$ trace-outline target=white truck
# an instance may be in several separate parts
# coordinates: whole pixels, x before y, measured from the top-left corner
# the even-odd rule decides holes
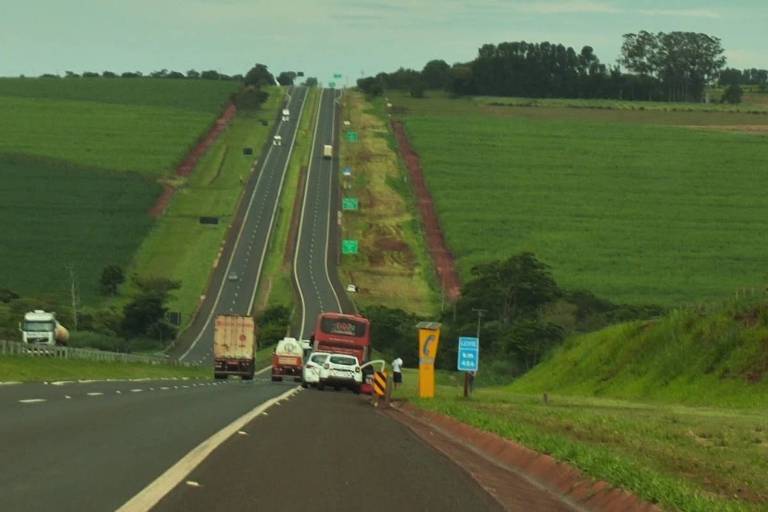
[[[23,322],[19,326],[22,336],[22,342],[27,343],[54,345],[66,345],[69,339],[69,331],[56,320],[55,313],[42,310],[35,310],[25,313]]]
[[[328,144],[327,144],[323,146],[323,158],[328,159],[332,159],[333,157],[333,146]]]
[[[290,113],[289,109],[286,108],[282,110],[282,121],[289,121],[290,119]]]

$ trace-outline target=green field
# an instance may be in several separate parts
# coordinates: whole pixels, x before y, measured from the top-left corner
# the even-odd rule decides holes
[[[33,382],[64,380],[93,379],[123,379],[146,378],[160,379],[165,378],[190,378],[199,379],[212,377],[210,369],[206,367],[184,367],[165,365],[155,365],[140,363],[125,363],[81,360],[70,360],[49,358],[13,357],[2,356],[0,360],[0,382],[8,381]]]
[[[394,111],[405,118],[407,130],[420,157],[449,246],[456,255],[461,275],[467,278],[472,265],[530,250],[553,267],[557,281],[570,288],[586,288],[615,301],[674,304],[721,296],[741,287],[759,286],[765,280],[766,234],[768,230],[768,205],[762,192],[768,187],[768,175],[758,171],[768,157],[768,123],[768,116],[729,112],[618,111],[578,108],[492,107],[476,100],[452,100],[444,98],[417,100],[393,95]],[[690,129],[701,125],[719,128],[736,125],[759,130],[755,133],[726,133],[712,129]]]
[[[44,160],[4,157],[0,154],[0,214],[4,226],[0,233],[0,288],[8,288],[23,295],[66,296],[70,288],[69,266],[75,271],[83,301],[89,302],[97,298],[99,274],[106,264],[126,265],[150,228],[150,219],[146,214],[160,188],[157,184],[137,174],[92,170]]]
[[[417,373],[407,372],[404,387],[394,395],[415,400],[420,407],[440,411],[484,430],[491,431],[576,466],[589,475],[633,491],[645,499],[660,503],[665,509],[692,511],[765,510],[768,505],[768,355],[768,304],[764,295],[751,295],[687,309],[677,309],[658,321],[628,323],[571,339],[530,372],[506,386],[479,387],[470,400],[461,398],[461,381],[456,373],[439,371],[437,398],[433,400],[416,400]],[[481,366],[479,380],[485,375]]]
[[[181,282],[181,288],[174,292],[174,298],[169,305],[170,309],[181,313],[183,325],[192,319],[201,295],[204,291],[218,253],[233,217],[245,183],[250,175],[250,169],[254,162],[254,156],[243,156],[243,147],[253,147],[256,159],[272,127],[276,112],[284,99],[280,88],[270,88],[270,96],[259,112],[240,113],[199,163],[194,173],[184,181],[179,181],[180,186],[169,208],[154,224],[150,233],[141,245],[129,270],[145,276],[165,277]],[[199,216],[218,216],[218,225],[203,225],[199,223]],[[262,120],[268,121],[268,125],[262,125]]]
[[[214,121],[238,84],[231,82],[141,79],[4,79],[0,80],[0,110],[4,113],[0,127],[0,174],[4,186],[0,188],[0,208],[7,227],[0,233],[0,288],[9,288],[23,295],[65,297],[70,286],[67,268],[71,266],[76,273],[82,304],[92,305],[98,302],[97,279],[106,264],[117,264],[126,267],[149,230],[152,221],[146,214],[161,190],[156,179],[168,177],[187,152]],[[235,194],[228,204],[234,203],[237,192],[229,181],[227,194]]]

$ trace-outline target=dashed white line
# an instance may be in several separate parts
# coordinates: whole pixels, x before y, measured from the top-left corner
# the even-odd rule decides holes
[[[143,389],[139,388],[137,388],[129,390],[134,393],[143,392]]]
[[[101,396],[105,394],[102,392],[89,392],[88,391],[87,396]]]
[[[46,402],[46,399],[36,398],[34,399],[24,399],[17,401],[20,403],[25,404],[29,404]]]

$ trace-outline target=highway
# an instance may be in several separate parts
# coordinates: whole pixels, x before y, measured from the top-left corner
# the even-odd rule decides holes
[[[213,321],[216,315],[227,313],[249,315],[252,309],[275,220],[279,200],[308,90],[304,88],[291,88],[288,109],[292,112],[288,121],[279,120],[273,134],[282,137],[282,146],[269,145],[253,167],[259,171],[253,173],[246,186],[240,210],[237,214],[218,266],[214,272],[207,296],[196,318],[181,337],[173,353],[182,360],[196,363],[212,365]],[[230,274],[235,274],[237,279],[229,279]]]
[[[338,227],[339,203],[338,180],[337,108],[338,91],[334,89],[323,89],[315,123],[311,154],[306,177],[303,202],[300,214],[300,222],[294,258],[294,278],[300,301],[300,320],[295,333],[300,338],[308,338],[313,331],[316,318],[320,312],[350,312],[354,310],[339,281],[336,269],[336,260],[338,253]],[[326,143],[334,145],[335,153],[332,159],[323,158],[323,147]]]

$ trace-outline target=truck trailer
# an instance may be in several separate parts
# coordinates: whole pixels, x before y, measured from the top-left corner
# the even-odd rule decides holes
[[[323,146],[323,158],[328,159],[332,159],[333,157],[333,146],[328,144],[327,144]]]
[[[290,337],[286,337],[278,342],[273,354],[272,363],[272,381],[281,381],[284,377],[289,376],[293,377],[295,381],[300,381],[303,369],[303,364],[304,348],[302,343],[294,338]]]
[[[224,379],[231,375],[238,375],[244,380],[252,380],[254,376],[256,343],[256,330],[253,318],[248,316],[232,315],[218,315],[215,321],[213,348],[214,360],[214,378],[219,379]]]
[[[69,339],[69,331],[57,321],[54,313],[41,310],[35,310],[26,313],[22,322],[19,327],[22,334],[22,342],[32,344],[61,345],[66,345]]]

